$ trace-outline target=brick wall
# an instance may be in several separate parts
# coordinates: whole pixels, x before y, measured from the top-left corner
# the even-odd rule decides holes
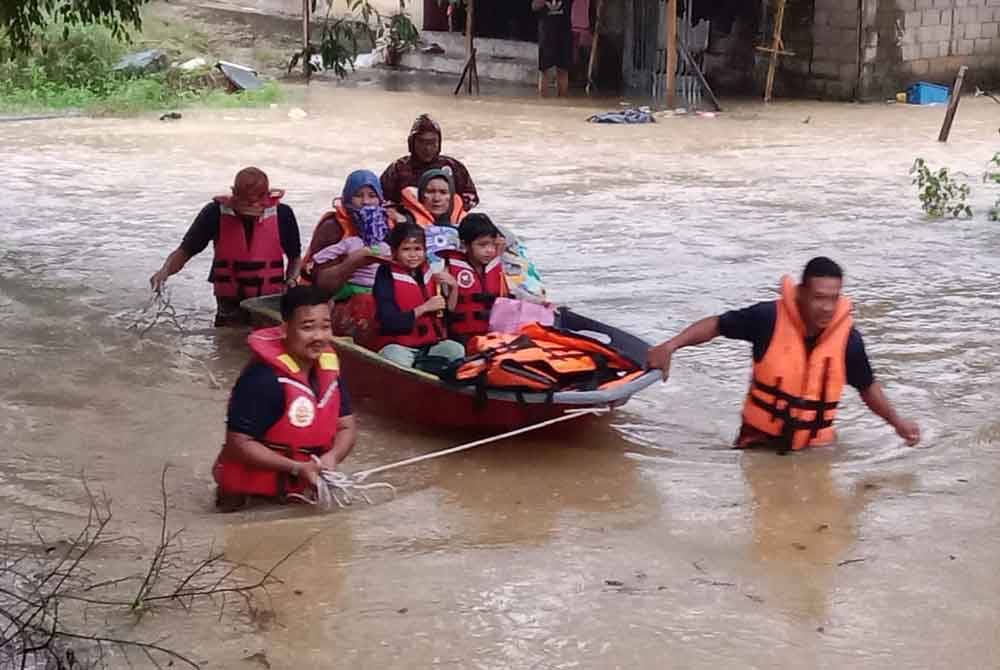
[[[813,0],[812,23],[808,28],[788,26],[785,37],[787,49],[797,52],[795,56],[783,58],[781,82],[788,93],[811,95],[829,99],[887,99],[917,80],[931,80],[950,85],[960,65],[969,65],[968,82],[985,87],[1000,82],[1000,0]],[[789,11],[801,6],[807,0],[789,0]],[[802,49],[802,41],[811,38],[811,50]]]
[[[894,4],[900,17],[896,31],[896,39],[900,49],[899,75],[905,84],[921,78],[950,83],[961,64],[969,65],[969,78],[977,83],[995,80],[1000,64],[1000,0],[882,0]]]

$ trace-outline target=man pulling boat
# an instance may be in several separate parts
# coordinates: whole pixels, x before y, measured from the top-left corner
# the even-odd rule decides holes
[[[353,449],[356,439],[356,425],[340,372],[339,360],[332,347],[330,312],[325,295],[315,287],[302,286],[290,289],[280,300],[284,325],[253,332],[247,339],[255,358],[242,372],[230,396],[225,443],[212,470],[218,486],[217,504],[221,509],[230,510],[242,506],[250,495],[281,500],[298,498],[310,501],[322,484],[323,470],[335,470]]]
[[[860,333],[854,328],[850,300],[841,294],[843,272],[839,265],[824,256],[809,261],[797,286],[789,276],[783,279],[780,299],[699,320],[673,338],[651,349],[648,358],[649,367],[662,370],[663,380],[668,379],[673,352],[681,348],[703,344],[721,336],[753,343],[753,376],[743,408],[741,428],[735,446],[739,448],[772,445],[782,452],[831,443],[835,436],[833,427],[844,383],[855,387],[870,410],[885,420],[912,447],[921,440],[917,423],[899,416],[872,372]]]

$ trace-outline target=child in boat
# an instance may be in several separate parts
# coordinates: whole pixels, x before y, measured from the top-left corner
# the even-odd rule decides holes
[[[463,220],[458,230],[463,252],[442,252],[447,272],[456,280],[458,296],[456,306],[448,314],[449,334],[454,340],[465,341],[472,336],[486,334],[489,330],[490,313],[496,298],[508,296],[501,256],[504,239],[500,231],[487,215],[479,213],[471,213]]]
[[[413,223],[398,224],[389,235],[389,244],[392,250],[392,261],[380,266],[376,274],[373,292],[376,304],[376,317],[380,335],[379,354],[399,365],[437,372],[453,361],[464,358],[465,350],[461,343],[448,339],[444,323],[444,310],[456,308],[458,296],[456,280],[446,272],[434,274],[427,263],[426,252],[426,235],[424,229]],[[442,287],[447,287],[449,292],[447,301],[440,293]]]

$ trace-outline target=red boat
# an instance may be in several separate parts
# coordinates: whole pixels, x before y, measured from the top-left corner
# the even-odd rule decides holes
[[[649,371],[630,381],[605,390],[581,391],[558,391],[552,394],[487,390],[485,399],[473,388],[450,385],[432,374],[396,364],[346,338],[336,338],[334,344],[341,361],[341,367],[354,401],[368,399],[374,402],[364,403],[379,413],[417,423],[438,427],[503,431],[538,423],[564,415],[568,411],[589,408],[613,408],[623,405],[631,396],[659,380],[659,370]],[[649,345],[640,338],[562,307],[557,313],[555,326],[601,340],[641,368],[644,364]],[[243,308],[280,324],[279,295],[244,300]]]

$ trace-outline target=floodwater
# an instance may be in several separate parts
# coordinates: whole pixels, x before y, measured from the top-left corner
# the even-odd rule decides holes
[[[906,173],[916,155],[978,176],[997,147],[998,106],[981,98],[963,101],[950,144],[935,142],[942,109],[784,103],[739,107],[717,118],[668,119],[647,127],[586,125],[584,104],[451,97],[314,86],[300,103],[310,116],[293,121],[286,109],[186,112],[182,121],[79,119],[3,124],[0,160],[6,215],[0,219],[0,371],[0,520],[17,535],[33,521],[49,536],[70,535],[84,523],[86,506],[80,475],[113,498],[116,532],[143,540],[145,548],[104,549],[104,568],[131,575],[156,541],[160,472],[166,463],[171,526],[184,528],[184,547],[197,557],[211,544],[264,568],[309,536],[312,541],[279,570],[287,587],[273,589],[256,621],[180,610],[147,617],[137,631],[217,668],[474,668],[994,668],[1000,666],[998,488],[1000,484],[997,368],[1000,363],[1000,228],[986,220],[987,191],[974,183],[975,220],[925,222]],[[872,362],[901,413],[920,421],[922,448],[909,449],[848,390],[838,446],[800,454],[739,453],[729,449],[748,375],[749,347],[722,341],[676,354],[670,383],[649,389],[607,420],[575,433],[528,436],[390,473],[397,499],[318,516],[299,509],[260,510],[225,516],[213,513],[210,467],[221,440],[227,392],[245,359],[241,333],[214,332],[206,253],[168,283],[185,332],[164,321],[142,338],[129,329],[149,299],[147,281],[202,205],[248,163],[263,166],[298,214],[304,238],[351,168],[379,169],[403,152],[410,121],[427,110],[445,127],[444,151],[465,160],[480,187],[483,210],[525,236],[556,300],[657,341],[699,317],[773,297],[780,277],[821,252],[842,261]],[[348,465],[360,469],[457,444],[463,436],[431,434],[361,411],[361,441]]]

